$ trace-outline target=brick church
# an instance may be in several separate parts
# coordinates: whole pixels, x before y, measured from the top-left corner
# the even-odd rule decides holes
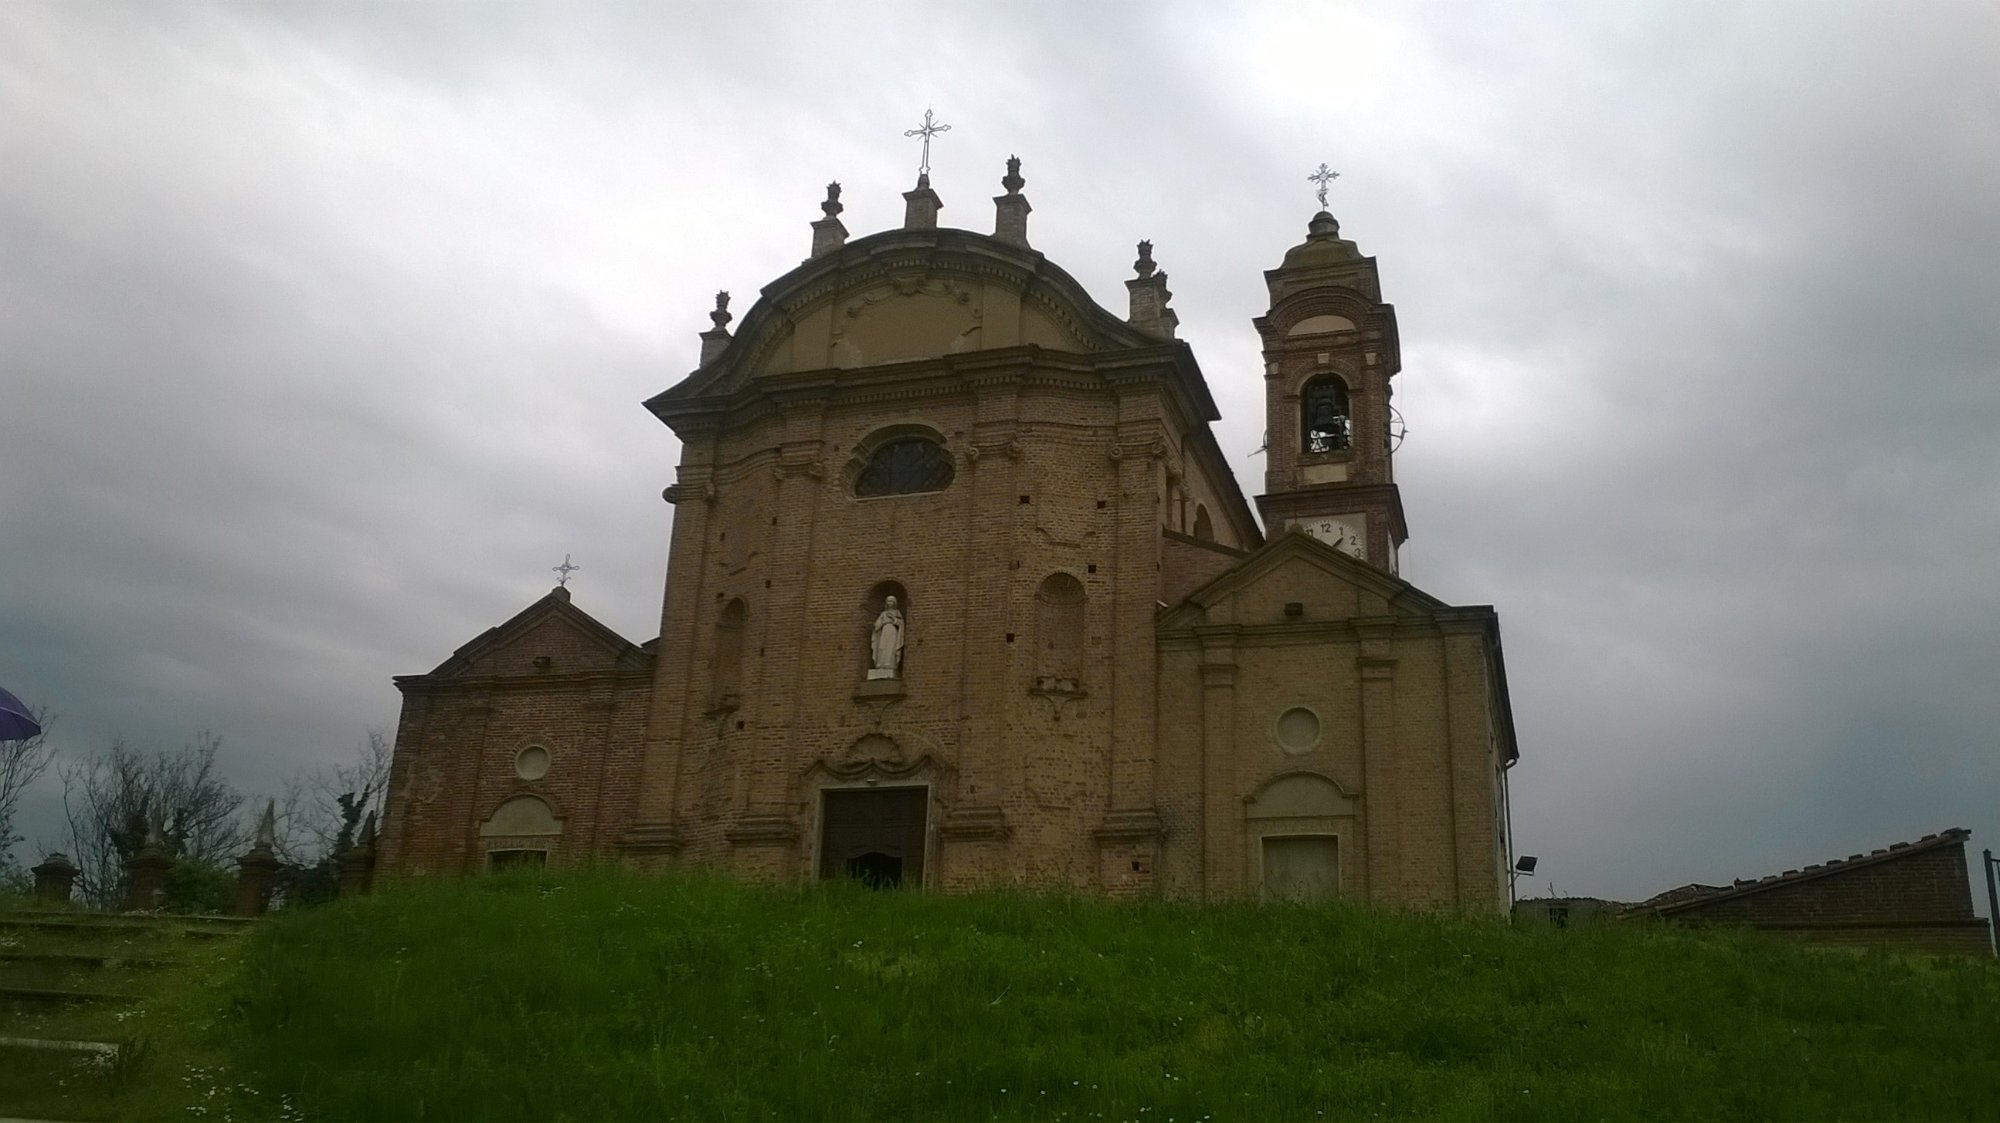
[[[940,198],[920,175],[899,228],[848,241],[835,184],[812,227],[811,257],[767,286],[734,331],[722,296],[694,371],[644,404],[681,440],[660,636],[636,644],[591,618],[561,586],[424,673],[395,679],[404,699],[377,862],[390,878],[611,860],[647,869],[701,866],[769,880],[847,877],[948,890],[1006,883],[1069,886],[1118,896],[1346,898],[1495,912],[1509,899],[1508,770],[1517,758],[1497,618],[1490,606],[1450,606],[1398,578],[1398,549],[1408,536],[1393,470],[1391,383],[1400,366],[1396,316],[1381,294],[1376,266],[1322,209],[1266,278],[1271,305],[1261,318],[1268,445],[1262,495],[1246,500],[1210,428],[1220,417],[1194,353],[1177,335],[1166,278],[1141,242],[1125,317],[1109,312],[1031,244],[1018,161],[1009,161],[991,235],[939,226]]]

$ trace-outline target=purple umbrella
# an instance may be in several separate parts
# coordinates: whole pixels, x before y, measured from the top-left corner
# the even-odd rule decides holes
[[[27,706],[4,688],[0,688],[0,741],[29,739],[42,733],[42,727],[32,714]]]

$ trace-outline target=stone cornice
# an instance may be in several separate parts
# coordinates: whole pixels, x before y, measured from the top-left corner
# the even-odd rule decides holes
[[[488,675],[461,677],[436,677],[432,675],[393,676],[392,682],[405,696],[426,695],[439,697],[493,692],[530,693],[541,691],[569,691],[596,686],[623,687],[635,685],[650,685],[654,671],[651,664],[654,657],[648,652],[645,665],[627,667],[609,671],[532,673],[516,675]]]

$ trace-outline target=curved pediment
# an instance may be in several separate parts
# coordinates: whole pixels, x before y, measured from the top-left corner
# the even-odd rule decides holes
[[[829,369],[856,369],[940,358],[961,353],[1032,345],[1080,354],[1160,343],[1094,303],[1075,280],[1037,252],[962,230],[899,230],[864,238],[806,264],[767,287],[744,318],[741,330],[711,363],[659,398],[678,399],[730,391],[759,376]]]

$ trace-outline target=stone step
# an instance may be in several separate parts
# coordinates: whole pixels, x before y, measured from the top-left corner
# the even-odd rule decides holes
[[[185,961],[167,957],[110,952],[88,953],[32,950],[24,951],[0,951],[0,987],[50,987],[77,986],[98,990],[116,990],[141,987],[164,970]]]
[[[217,918],[129,918],[121,916],[107,916],[84,919],[58,914],[41,916],[19,913],[0,914],[0,946],[10,946],[10,941],[31,937],[51,937],[70,941],[95,943],[107,940],[161,937],[189,937],[197,939],[213,939],[237,936],[252,930],[255,921],[219,924],[210,922]]]
[[[59,987],[7,986],[0,986],[0,1007],[29,1008],[44,1008],[50,1006],[98,1004],[107,1005],[131,1004],[141,1000],[142,996],[128,993]]]
[[[0,965],[11,963],[53,963],[80,970],[111,969],[130,969],[153,970],[174,966],[185,961],[176,958],[145,955],[134,955],[112,951],[98,951],[84,952],[49,950],[0,950]]]
[[[46,909],[20,909],[0,913],[0,921],[65,922],[76,924],[118,927],[123,926],[148,927],[162,925],[189,927],[219,928],[231,931],[248,931],[260,923],[259,919],[215,914],[154,913],[146,912],[100,912],[84,910]]]
[[[124,1047],[121,1043],[103,1041],[0,1036],[0,1050],[22,1050],[52,1053],[71,1053],[111,1058],[115,1059]]]

